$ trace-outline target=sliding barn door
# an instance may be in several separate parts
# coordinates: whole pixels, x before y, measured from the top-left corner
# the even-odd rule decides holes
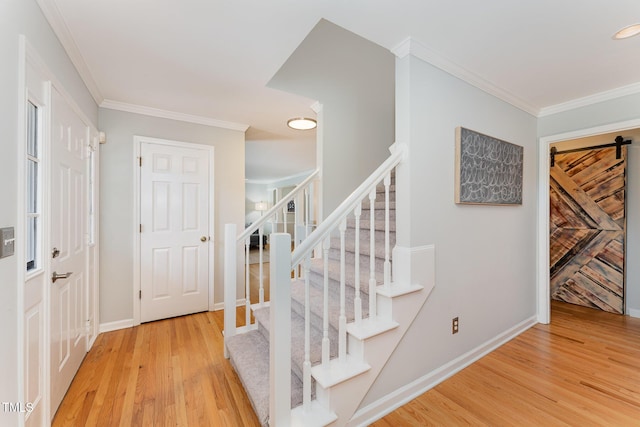
[[[616,147],[582,151],[555,155],[555,164],[550,171],[550,276],[552,299],[617,313],[624,313],[625,249],[625,235],[626,147],[622,147],[621,157],[616,159]]]

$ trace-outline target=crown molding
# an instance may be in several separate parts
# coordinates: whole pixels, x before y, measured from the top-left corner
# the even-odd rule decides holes
[[[481,90],[490,94],[532,115],[537,116],[539,112],[539,109],[507,91],[502,89],[491,83],[474,73],[458,65],[444,57],[439,53],[421,44],[409,37],[390,51],[399,58],[403,58],[408,55],[412,55],[466,82]]]
[[[316,101],[309,107],[317,114],[318,114],[322,111],[323,107],[323,104],[318,101]]]
[[[54,0],[36,0],[36,1],[42,12],[70,59],[95,102],[99,105],[103,102],[104,98],[87,65],[67,25]]]
[[[640,83],[635,83],[630,85],[598,93],[566,102],[542,108],[538,113],[538,117],[542,117],[567,111],[579,108],[596,104],[602,102],[626,96],[640,93]]]
[[[249,125],[215,119],[207,117],[193,115],[143,106],[106,99],[99,106],[102,108],[115,110],[150,116],[209,126],[244,132],[249,128]]]

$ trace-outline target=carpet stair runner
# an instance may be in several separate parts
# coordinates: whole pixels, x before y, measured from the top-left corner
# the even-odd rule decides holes
[[[261,424],[267,427],[269,419],[269,306],[264,306],[253,311],[258,327],[254,330],[231,337],[227,343],[230,359],[248,395]],[[291,288],[292,298],[292,344],[291,407],[294,408],[302,404],[303,395],[302,380],[302,369],[304,358],[304,279],[293,279]],[[321,362],[321,342],[323,335],[323,311],[324,259],[312,259],[310,268],[311,358],[312,367]],[[338,345],[338,324],[340,305],[340,237],[332,237],[329,253],[329,324],[330,352],[331,358],[337,357]],[[368,198],[362,202],[362,212],[360,220],[360,287],[363,319],[368,317],[369,307],[370,247],[370,204]],[[355,219],[350,214],[345,235],[346,316],[349,323],[354,321],[355,278]],[[384,218],[385,198],[384,187],[381,183],[376,189],[375,214],[375,275],[378,286],[383,283],[383,273],[385,250]],[[390,206],[390,248],[395,246],[395,184],[392,176],[389,192]],[[315,394],[315,385],[312,383],[312,400]]]

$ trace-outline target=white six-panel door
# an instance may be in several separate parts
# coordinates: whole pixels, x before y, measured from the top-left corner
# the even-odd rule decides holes
[[[212,171],[209,150],[166,143],[142,141],[140,148],[141,160],[140,183],[140,321],[145,322],[208,310],[209,300],[210,200],[212,189],[209,184]]]
[[[52,91],[51,147],[51,242],[51,277],[49,281],[50,291],[50,359],[51,381],[51,416],[55,413],[87,351],[87,263],[87,211],[86,188],[87,149],[89,134],[89,128],[73,110],[55,88]]]

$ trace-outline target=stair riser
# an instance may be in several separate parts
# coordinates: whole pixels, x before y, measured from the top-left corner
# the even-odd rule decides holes
[[[360,272],[366,271],[370,271],[370,259],[369,255],[365,255],[361,253],[359,262],[360,266]],[[356,257],[354,252],[345,251],[345,263],[347,266],[351,266],[355,265],[355,259]],[[329,250],[329,259],[339,261],[341,256],[341,252],[338,248]],[[375,267],[377,271],[383,271],[384,265],[384,258],[378,257],[374,257]]]
[[[371,215],[371,211],[368,209],[362,209],[360,218],[362,223],[370,220]],[[383,221],[385,218],[385,213],[384,209],[376,209],[374,212],[374,219]],[[396,209],[390,209],[389,216],[391,221],[395,221],[396,217]],[[355,217],[352,213],[348,215],[348,220],[352,220],[355,221]]]

